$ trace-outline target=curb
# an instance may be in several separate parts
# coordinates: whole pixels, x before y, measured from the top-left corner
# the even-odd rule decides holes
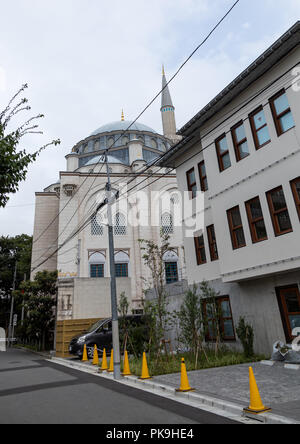
[[[120,381],[115,381],[112,374],[104,372],[100,372],[98,367],[71,361],[67,361],[62,358],[52,358],[50,361],[58,364],[104,378],[149,392],[201,409],[229,418],[233,420],[247,424],[256,424],[260,423],[267,424],[300,424],[300,422],[289,418],[277,415],[273,413],[267,413],[259,415],[245,415],[243,410],[244,406],[231,402],[194,392],[180,393],[182,392],[176,392],[174,387],[149,380],[142,381],[135,376],[124,376]]]

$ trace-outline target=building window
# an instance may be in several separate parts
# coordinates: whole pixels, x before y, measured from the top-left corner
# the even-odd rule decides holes
[[[126,224],[126,220],[125,216],[121,213],[117,213],[115,217],[114,232],[115,235],[118,236],[122,236],[127,234]]]
[[[200,179],[201,191],[204,192],[208,190],[208,184],[206,171],[205,162],[203,161],[201,162],[200,162],[198,166]]]
[[[249,116],[253,135],[256,149],[258,150],[267,144],[271,141],[267,124],[264,111],[263,106],[261,106]]]
[[[169,213],[165,213],[162,215],[161,222],[162,230],[163,234],[168,235],[172,234],[174,231],[173,218],[171,214]]]
[[[158,145],[155,139],[151,139],[151,147],[154,149],[158,149]]]
[[[215,233],[214,225],[210,225],[212,226],[207,227],[207,231],[209,246],[211,261],[215,261],[219,259],[217,245]]]
[[[204,241],[204,237],[202,234],[202,236],[194,238],[195,248],[197,261],[197,265],[207,264],[205,245]]]
[[[124,146],[128,144],[129,142],[129,138],[127,136],[123,136],[125,137],[122,137],[122,145],[124,145]]]
[[[300,221],[300,177],[296,178],[298,179],[294,179],[291,183],[291,186],[294,197],[295,202],[298,213],[299,219]]]
[[[206,341],[215,341],[217,338],[219,332],[222,341],[235,341],[235,334],[231,308],[230,301],[229,297],[219,297],[221,298],[216,298],[214,302],[204,301],[203,304],[204,317],[206,321],[207,331],[206,337]]]
[[[268,239],[263,215],[259,197],[257,197],[245,203],[249,224],[252,239],[253,243],[255,243],[266,240]]]
[[[103,225],[102,225],[98,223],[98,218],[99,220],[100,215],[95,215],[92,217],[91,224],[91,235],[94,236],[102,236],[104,231],[103,229]]]
[[[237,162],[240,161],[246,157],[249,156],[249,151],[247,139],[245,131],[244,123],[242,121],[232,128],[232,135],[234,147],[235,148],[236,158]]]
[[[194,168],[193,168],[187,172],[187,182],[188,190],[190,193],[191,198],[195,198],[197,193],[197,188],[195,172]]]
[[[240,211],[239,206],[237,206],[227,211],[228,220],[231,236],[233,249],[238,249],[246,246],[246,243],[244,233]]]
[[[116,273],[116,277],[128,277],[128,263],[116,263],[115,266]]]
[[[107,141],[107,147],[110,148],[114,145],[115,141],[113,137],[109,137]]]
[[[294,120],[290,108],[285,90],[282,90],[270,100],[270,104],[274,120],[274,121],[278,136],[282,135],[284,133],[295,126]]]
[[[277,188],[266,193],[273,225],[275,234],[277,236],[285,234],[293,231],[289,215],[283,190],[281,186]]]
[[[103,278],[104,276],[104,264],[91,264],[90,267],[90,274],[91,278]]]
[[[231,163],[229,151],[227,143],[227,140],[226,135],[222,135],[219,139],[216,140],[216,149],[217,153],[220,172],[224,171],[225,170],[230,167],[231,167]]]
[[[291,285],[291,286],[279,288],[277,290],[277,296],[284,328],[287,342],[291,342],[295,337],[293,334],[293,329],[298,327],[300,327],[300,294],[298,285]]]
[[[169,284],[176,282],[178,282],[178,267],[177,262],[165,262],[165,263],[166,283]]]

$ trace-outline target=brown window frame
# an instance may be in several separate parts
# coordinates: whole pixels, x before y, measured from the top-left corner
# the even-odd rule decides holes
[[[260,200],[259,196],[256,197],[246,202],[245,203],[246,210],[249,224],[250,231],[253,243],[257,243],[262,242],[269,239],[268,238],[267,234],[264,238],[258,238],[256,228],[256,223],[263,221],[265,228],[266,232],[267,232],[263,214],[262,215],[261,217],[253,218],[250,207],[251,203],[258,200],[261,208],[261,206]],[[262,207],[261,210],[262,212]]]
[[[282,117],[291,112],[291,107],[288,108],[284,111],[278,115],[275,106],[274,102],[280,97],[285,94],[286,94],[286,90],[284,89],[280,91],[269,100],[274,122],[276,129],[278,137],[285,133],[291,129],[293,128],[293,127],[287,130],[287,131],[283,131],[280,120]]]
[[[219,257],[217,245],[215,230],[213,223],[212,225],[208,226],[207,229],[207,233],[209,246],[211,262],[216,261],[220,258]],[[213,233],[212,235],[212,231],[213,229]],[[214,241],[213,236],[215,239]]]
[[[261,130],[266,127],[268,128],[268,126],[267,122],[259,128],[257,129],[255,126],[255,124],[254,117],[262,111],[264,111],[264,107],[262,105],[259,107],[249,115],[249,118],[255,145],[256,150],[258,150],[271,143],[271,138],[266,142],[260,145],[257,133]],[[270,138],[270,133],[269,136]]]
[[[230,311],[231,317],[226,317],[220,316],[220,321],[219,326],[222,337],[221,336],[221,341],[226,342],[232,342],[236,341],[236,338],[234,322],[233,318],[231,305],[230,298],[229,296],[220,296],[215,299],[217,306],[217,308],[221,314],[221,303],[224,301],[228,302],[229,304]],[[226,320],[230,320],[232,324],[233,330],[234,335],[230,337],[226,337],[224,334],[224,321],[228,321]],[[208,318],[207,315],[207,304],[212,303],[208,300],[203,300],[202,303],[202,308],[204,317],[208,323],[209,319],[214,319],[212,318]],[[208,328],[205,338],[206,342],[215,342],[217,338],[210,337],[210,333]]]
[[[291,187],[295,203],[298,214],[299,219],[300,221],[300,198],[296,189],[296,182],[300,182],[300,176],[297,178],[296,178],[290,182]]]
[[[299,286],[296,284],[292,285],[290,285],[282,287],[277,287],[276,290],[277,299],[279,307],[283,325],[283,327],[285,334],[287,343],[292,342],[295,337],[295,336],[292,335],[292,331],[289,319],[290,314],[291,315],[296,315],[300,314],[300,312],[289,312],[287,308],[286,301],[284,297],[285,292],[291,291],[292,290],[296,290],[298,298],[299,304],[300,302],[300,295]]]
[[[203,159],[198,165],[198,170],[200,179],[200,183],[201,191],[204,192],[208,191],[208,183],[206,169],[205,162]],[[205,170],[205,175],[202,174],[201,167],[204,166]],[[206,186],[205,184],[206,182]]]
[[[225,132],[224,134],[217,139],[215,141],[216,149],[218,160],[219,168],[220,172],[221,172],[225,171],[231,167],[231,165],[230,166],[226,168],[224,167],[223,158],[224,157],[228,154],[230,159],[230,152],[227,143],[227,151],[224,151],[222,154],[220,151],[220,144],[219,146],[220,141],[226,138],[226,143],[227,141],[227,137]],[[231,163],[231,159],[230,162]]]
[[[292,224],[291,221],[284,193],[283,187],[279,186],[267,192],[266,195],[268,203],[273,226],[275,235],[276,237],[287,234],[293,232]],[[286,206],[283,208],[279,210],[275,210],[274,208],[273,201],[271,195],[273,193],[276,191],[280,190],[280,188],[283,192]],[[284,212],[287,212],[290,220],[291,225],[291,229],[281,231],[280,228],[278,221],[277,215]]]
[[[198,266],[202,265],[207,264],[207,258],[205,245],[204,234],[203,235],[195,237],[194,238],[195,250],[196,254],[196,258],[197,264]],[[202,260],[202,258],[201,253],[204,249],[205,261]],[[200,244],[199,242],[202,237],[203,239],[203,244]]]
[[[236,226],[233,225],[232,217],[231,214],[234,210],[239,209],[240,219],[241,217],[240,209],[239,205],[236,206],[228,210],[227,211],[227,215],[230,232],[231,236],[232,244],[233,249],[235,250],[246,247],[247,246],[246,241],[243,225],[243,224]],[[245,239],[245,243],[241,245],[238,244],[236,234],[235,236],[235,231],[239,230],[242,229],[244,238]]]
[[[248,157],[250,154],[249,152],[245,157],[241,157],[240,146],[246,142],[248,142],[247,135],[245,138],[238,142],[236,136],[236,129],[243,125],[244,127],[244,121],[242,120],[239,122],[231,128],[231,132],[233,141],[234,148],[237,162],[241,161]]]
[[[193,167],[186,173],[187,181],[188,190],[190,193],[190,199],[194,199],[196,196],[195,194],[194,196],[194,191],[193,189],[196,185],[196,194],[197,192],[197,184],[196,179],[195,168]],[[190,173],[191,173],[194,172],[195,180],[195,182],[191,183],[190,180]]]

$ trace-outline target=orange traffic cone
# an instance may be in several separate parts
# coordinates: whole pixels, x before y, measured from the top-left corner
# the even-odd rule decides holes
[[[145,351],[143,354],[142,372],[141,377],[139,379],[143,380],[152,379],[150,375],[149,374],[147,362],[146,355]]]
[[[262,402],[258,388],[253,371],[252,367],[249,367],[249,374],[250,396],[250,405],[249,407],[244,409],[245,413],[259,414],[265,412],[271,411],[271,408],[265,407]]]
[[[85,343],[84,348],[82,359],[82,362],[86,362],[90,360],[88,360],[87,352],[87,348]]]
[[[94,348],[93,360],[92,364],[95,365],[99,365],[99,357],[97,347],[97,345],[95,345]]]
[[[106,349],[104,347],[102,361],[101,371],[106,371],[108,370],[108,366],[106,353]]]
[[[123,376],[130,376],[131,374],[130,368],[129,364],[128,353],[129,352],[125,351],[124,362],[124,369],[122,375]]]
[[[177,392],[186,392],[193,391],[194,389],[190,387],[188,379],[186,367],[184,358],[182,358],[181,367],[181,384],[179,389],[176,389]]]
[[[106,370],[110,373],[114,372],[114,368],[113,353],[113,348],[111,351],[110,364],[110,366],[108,370]]]

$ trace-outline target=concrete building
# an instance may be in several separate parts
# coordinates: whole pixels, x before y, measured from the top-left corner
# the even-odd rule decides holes
[[[164,131],[164,135],[159,134],[147,125],[125,121],[123,111],[121,121],[103,125],[83,140],[77,143],[66,157],[67,165],[66,171],[59,172],[59,182],[49,186],[42,192],[36,193],[36,204],[32,259],[32,279],[37,272],[45,269],[50,271],[58,270],[58,320],[101,318],[111,316],[109,259],[106,206],[82,229],[78,231],[100,203],[105,200],[107,176],[103,153],[108,148],[108,160],[113,191],[119,194],[118,205],[113,206],[113,217],[115,241],[115,259],[117,279],[117,296],[124,292],[129,300],[131,308],[137,312],[141,309],[145,279],[150,278],[149,273],[143,262],[139,239],[153,240],[159,244],[161,228],[170,234],[172,253],[165,256],[166,283],[177,281],[184,277],[184,256],[181,227],[174,227],[172,215],[172,202],[176,200],[177,186],[176,174],[154,166],[150,168],[153,162],[169,150],[174,140],[178,140],[176,133],[175,114],[165,76],[163,72],[164,93],[162,97],[161,112]],[[160,206],[160,197],[169,195],[170,211]],[[158,205],[153,205],[153,192],[157,198]],[[150,222],[156,216],[156,223]],[[128,195],[124,193],[128,185]],[[52,255],[59,248],[58,252]]]
[[[294,337],[293,329],[300,326],[300,86],[300,22],[298,22],[184,126],[178,133],[184,138],[165,154],[161,163],[165,167],[176,167],[179,191],[189,191],[191,200],[196,196],[196,191],[204,193],[204,206],[195,213],[196,218],[204,217],[204,226],[191,237],[184,237],[188,284],[198,283],[205,279],[220,293],[219,303],[222,310],[221,328],[226,342],[233,346],[239,343],[234,332],[240,317],[244,316],[254,327],[256,352],[271,354],[273,343],[277,340],[290,343]],[[210,331],[206,340],[214,340]]]

